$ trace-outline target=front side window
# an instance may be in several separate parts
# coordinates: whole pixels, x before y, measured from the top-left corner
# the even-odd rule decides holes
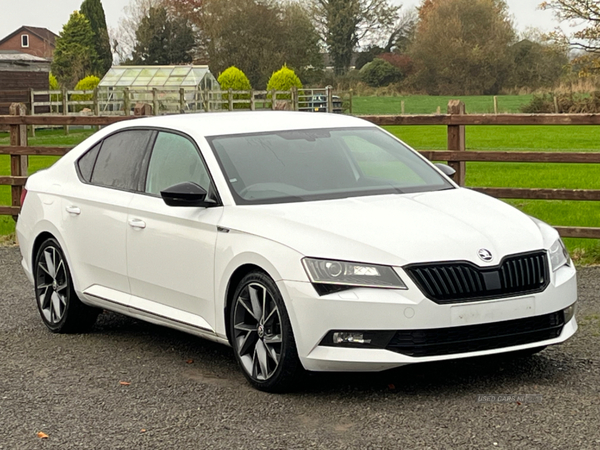
[[[155,132],[147,130],[128,130],[111,135],[104,140],[96,158],[91,176],[91,183],[96,185],[131,191],[142,191],[144,187],[144,181],[143,176],[149,154],[148,150],[150,141]],[[87,152],[79,161],[81,172],[81,162],[87,157]]]
[[[29,36],[26,34],[22,35],[21,36],[21,45],[24,49],[25,48],[29,47]]]
[[[159,196],[161,191],[180,183],[187,182],[193,182],[201,186],[208,192],[210,187],[210,177],[195,145],[187,138],[177,134],[165,132],[159,132],[155,142],[149,164],[146,180],[145,193]]]
[[[412,150],[377,127],[359,128],[298,130],[212,137],[208,139],[219,161],[238,204],[254,204],[317,200],[362,196],[432,191],[453,188],[450,182]]]

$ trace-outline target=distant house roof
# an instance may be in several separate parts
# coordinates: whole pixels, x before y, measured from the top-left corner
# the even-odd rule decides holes
[[[41,39],[50,43],[55,48],[55,42],[58,35],[49,30],[45,28],[39,27],[26,26],[22,26],[5,37],[0,40],[0,45],[9,39],[18,34],[23,32],[27,32],[36,36]]]

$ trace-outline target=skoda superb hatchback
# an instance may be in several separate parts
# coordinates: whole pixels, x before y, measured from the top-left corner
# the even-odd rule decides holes
[[[282,392],[304,371],[379,371],[407,364],[519,351],[531,353],[564,341],[575,333],[576,271],[557,232],[551,227],[497,200],[458,186],[444,174],[449,167],[436,167],[389,133],[361,119],[339,115],[284,112],[242,112],[144,118],[105,127],[70,152],[50,168],[30,176],[17,230],[26,273],[33,284],[42,322],[53,332],[79,332],[91,328],[102,308],[192,333],[231,346],[246,378],[259,389]]]

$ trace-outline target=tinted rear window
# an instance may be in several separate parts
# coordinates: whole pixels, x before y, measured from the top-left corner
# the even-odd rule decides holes
[[[101,146],[100,142],[81,157],[80,158],[77,163],[81,177],[87,182],[90,182],[91,180],[93,170],[99,150]]]
[[[144,191],[144,172],[149,154],[148,147],[153,132],[146,130],[128,130],[110,136],[104,140],[93,169],[91,180],[92,184],[132,191]]]

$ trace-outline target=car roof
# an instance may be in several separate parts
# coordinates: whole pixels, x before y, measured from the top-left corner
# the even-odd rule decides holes
[[[111,129],[145,126],[168,128],[181,131],[196,137],[251,133],[297,129],[330,128],[363,127],[375,127],[370,122],[354,117],[340,114],[282,111],[246,111],[242,112],[229,112],[186,114],[142,118],[131,121],[121,122]]]

